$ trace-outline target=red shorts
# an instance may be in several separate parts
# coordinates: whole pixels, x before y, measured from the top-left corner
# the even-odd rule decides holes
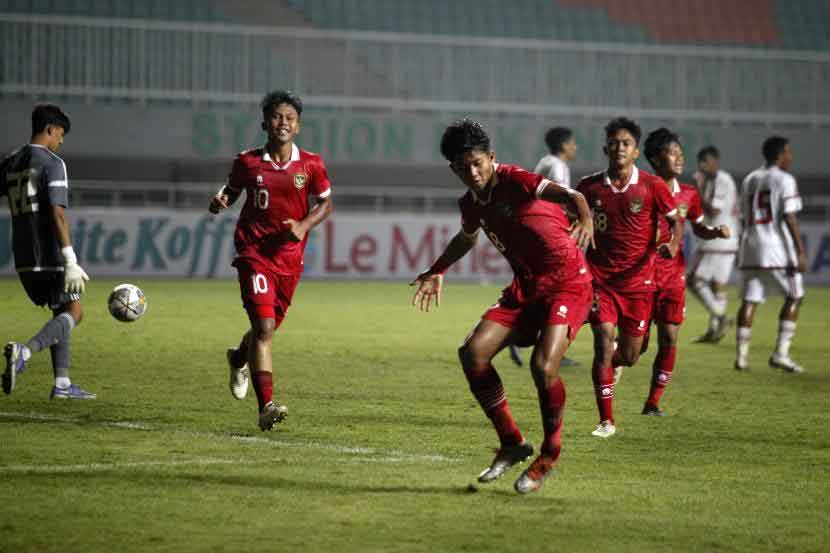
[[[505,327],[518,330],[521,335],[518,345],[525,347],[535,344],[538,333],[542,327],[565,324],[569,326],[568,337],[570,341],[574,340],[580,328],[586,321],[592,298],[591,294],[592,290],[590,282],[575,285],[571,288],[553,292],[542,300],[525,304],[516,304],[508,299],[507,289],[498,303],[491,307],[483,314],[482,319],[493,321]]]
[[[242,262],[238,260],[235,264],[237,269],[243,305],[251,318],[265,319],[270,318],[274,319],[277,328],[283,320],[289,307],[299,280],[300,275],[287,275],[277,274],[263,265],[251,260],[246,260]]]
[[[685,318],[685,288],[681,287],[673,287],[658,290],[654,294],[654,299],[653,318],[656,323],[665,323],[681,325]]]
[[[589,318],[591,325],[595,326],[604,323],[612,323],[618,326],[622,334],[633,337],[639,337],[645,335],[649,327],[652,314],[652,309],[655,291],[643,291],[621,292],[599,284],[595,280],[594,285],[594,300]]]

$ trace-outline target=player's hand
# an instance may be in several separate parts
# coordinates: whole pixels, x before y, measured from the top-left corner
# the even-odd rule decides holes
[[[211,200],[209,207],[209,212],[216,214],[225,209],[229,208],[229,198],[227,194],[221,193],[217,193]]]
[[[731,237],[731,230],[729,226],[725,224],[718,226],[719,234],[720,238],[727,239]]]
[[[64,292],[72,294],[83,294],[85,290],[85,281],[89,281],[89,277],[82,267],[76,263],[66,264],[64,268]]]
[[[569,228],[570,234],[576,241],[579,248],[584,250],[589,245],[595,248],[593,218],[589,218],[584,221],[575,221]]]
[[[440,302],[443,279],[443,275],[431,273],[430,271],[425,271],[416,277],[410,284],[411,287],[417,284],[418,288],[412,298],[411,305],[416,306],[422,311],[428,312],[434,301],[435,307],[440,306]]]
[[[301,222],[291,219],[281,221],[285,228],[284,231],[290,241],[299,242],[303,240],[308,231],[307,227]]]
[[[658,248],[658,254],[662,257],[666,259],[670,259],[674,258],[677,254],[678,250],[678,244],[674,244],[670,242],[661,244]]]

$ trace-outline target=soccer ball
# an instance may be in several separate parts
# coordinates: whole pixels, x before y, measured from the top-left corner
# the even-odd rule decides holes
[[[108,297],[108,308],[111,315],[120,322],[134,322],[146,312],[148,305],[144,294],[137,286],[128,283],[124,283],[116,286]]]

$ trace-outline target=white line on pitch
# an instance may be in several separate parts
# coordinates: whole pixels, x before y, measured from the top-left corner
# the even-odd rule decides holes
[[[414,454],[393,450],[380,450],[375,448],[346,446],[317,442],[304,442],[280,440],[251,436],[238,435],[226,433],[218,433],[191,431],[161,426],[154,426],[138,421],[96,421],[78,417],[55,415],[38,413],[0,412],[0,417],[28,420],[47,421],[75,424],[88,424],[96,426],[112,427],[133,430],[170,432],[186,434],[193,436],[217,439],[229,439],[240,442],[276,447],[325,450],[348,455],[361,456],[368,461],[375,462],[397,462],[416,461],[435,463],[459,462],[459,459],[436,454]]]
[[[134,462],[112,463],[91,463],[64,465],[12,465],[0,466],[0,472],[45,473],[49,474],[83,472],[101,472],[125,469],[133,469],[149,467],[172,467],[194,465],[198,466],[221,465],[248,465],[270,463],[274,460],[270,460],[220,459],[202,458],[202,459]]]

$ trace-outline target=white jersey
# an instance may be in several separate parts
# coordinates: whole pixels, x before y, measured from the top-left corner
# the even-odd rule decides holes
[[[566,162],[554,154],[549,154],[540,159],[533,172],[546,177],[551,180],[568,188],[571,188],[570,174],[570,170]]]
[[[740,206],[741,216],[745,227],[742,235],[739,256],[739,268],[744,269],[781,269],[797,267],[797,258],[793,239],[784,221],[784,215],[799,212],[802,208],[802,203],[794,176],[774,165],[755,170],[746,177],[742,186]]]
[[[701,198],[703,204],[719,210],[719,214],[712,216],[705,216],[704,223],[710,226],[715,227],[726,225],[730,228],[731,234],[730,239],[716,239],[701,242],[699,248],[701,252],[737,252],[738,248],[740,232],[740,224],[738,219],[739,211],[736,185],[730,174],[719,169],[714,179],[707,176],[700,172],[695,174],[695,178]]]

